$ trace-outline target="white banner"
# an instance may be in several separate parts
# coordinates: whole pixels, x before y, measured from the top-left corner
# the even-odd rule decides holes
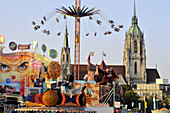
[[[114,102],[115,109],[116,108],[120,108],[120,102]]]

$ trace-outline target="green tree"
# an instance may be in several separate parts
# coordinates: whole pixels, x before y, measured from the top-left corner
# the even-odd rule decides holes
[[[128,85],[123,85],[122,88],[123,86],[123,91],[127,91],[132,90],[132,87]]]
[[[166,107],[164,108],[170,109],[169,103],[170,105],[169,101],[170,103],[170,95],[168,95],[168,96],[164,98],[164,99],[160,104],[160,108]]]
[[[119,102],[124,103],[123,94],[125,92],[131,90],[131,87],[126,85],[121,85],[123,86],[118,86],[116,87],[116,91],[115,100],[117,101],[121,101]],[[123,90],[122,94],[120,94],[120,90],[122,89]]]
[[[123,94],[124,104],[127,104],[128,105],[128,109],[132,109],[132,102],[134,102],[134,107],[137,107],[139,102],[139,98],[140,98],[138,94],[131,90],[130,90],[128,91],[127,91]]]

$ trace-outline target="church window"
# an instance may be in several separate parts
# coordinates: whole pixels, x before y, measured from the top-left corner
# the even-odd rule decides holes
[[[65,76],[67,73],[67,72],[66,68],[63,70]]]
[[[140,53],[143,54],[143,42],[141,40],[140,47]]]
[[[137,41],[135,39],[134,44],[134,53],[137,53]]]
[[[136,75],[137,73],[137,62],[135,62],[134,65],[134,71]]]
[[[65,55],[63,55],[63,62],[65,59]]]
[[[69,55],[67,53],[67,62],[69,59]]]

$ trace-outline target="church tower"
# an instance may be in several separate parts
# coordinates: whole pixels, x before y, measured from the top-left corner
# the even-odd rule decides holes
[[[65,31],[64,44],[62,49],[61,50],[61,56],[60,63],[62,68],[62,72],[60,78],[59,76],[59,81],[62,81],[63,80],[63,76],[66,75],[71,75],[72,73],[71,63],[70,50],[68,42],[68,35],[67,26],[66,24]]]
[[[133,84],[147,83],[146,66],[146,53],[145,46],[144,35],[141,31],[138,25],[138,19],[136,15],[135,2],[134,0],[134,13],[131,20],[131,26],[129,30],[125,33],[125,37],[124,52],[123,63],[125,66],[125,70],[126,78],[128,85]]]

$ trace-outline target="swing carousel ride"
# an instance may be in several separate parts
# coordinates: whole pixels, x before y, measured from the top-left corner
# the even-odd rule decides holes
[[[45,16],[40,20],[40,24],[36,24],[36,23],[34,20],[32,23],[34,27],[33,27],[35,31],[36,31],[45,25],[47,21],[49,21],[54,15],[56,13],[60,14],[59,17],[57,17],[55,18],[56,22],[56,24],[61,22],[64,19],[60,18],[61,16],[62,15],[63,15],[65,20],[68,18],[66,17],[73,17],[75,21],[75,33],[74,50],[74,80],[79,80],[79,73],[80,55],[80,25],[81,20],[86,19],[87,21],[91,21],[96,24],[101,26],[102,25],[104,25],[104,27],[103,26],[101,28],[105,28],[101,30],[106,32],[102,33],[106,36],[112,34],[113,31],[118,32],[119,32],[120,29],[123,28],[123,25],[120,25],[116,26],[114,21],[113,20],[109,20],[104,16],[100,13],[100,10],[95,10],[95,7],[94,7],[90,9],[84,5],[82,9],[81,6],[81,0],[75,0],[75,7],[74,5],[70,6],[67,8],[63,6],[60,8],[62,9],[56,8],[55,13],[51,13],[49,16]],[[54,29],[54,27],[53,26],[52,31],[46,28],[41,31],[47,35],[50,35],[51,33]],[[92,34],[95,38],[99,32],[95,31]],[[85,35],[87,38],[90,34],[88,30],[87,30]],[[92,24],[90,23],[90,25],[88,26],[85,25],[85,30],[87,26],[88,27],[94,28]],[[107,30],[108,28],[108,26],[107,27],[105,26],[107,23],[107,26],[109,23],[111,30]],[[60,31],[55,35],[59,36],[63,33]],[[95,18],[97,17],[94,15],[99,15],[99,17]],[[90,22],[88,22],[84,23],[86,24]]]

